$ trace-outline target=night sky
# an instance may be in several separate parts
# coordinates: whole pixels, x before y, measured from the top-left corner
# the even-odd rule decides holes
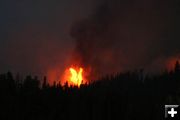
[[[39,75],[48,75],[49,78],[56,79],[60,78],[66,67],[68,67],[72,64],[77,64],[86,68],[90,68],[92,72],[91,71],[92,80],[99,76],[122,71],[144,68],[147,72],[156,72],[169,66],[173,60],[180,59],[180,11],[179,0],[37,0],[1,0],[0,7],[0,13],[1,17],[0,22],[0,72],[6,72],[9,70],[16,73],[18,72],[24,75],[28,74]]]

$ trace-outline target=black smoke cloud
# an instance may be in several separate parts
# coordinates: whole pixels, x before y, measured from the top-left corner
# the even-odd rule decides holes
[[[178,57],[180,51],[179,32],[180,25],[179,23],[180,19],[179,14],[180,13],[178,0],[125,0],[63,0],[59,1],[55,0],[40,0],[36,1],[32,0],[27,1],[19,0],[2,0],[0,6],[0,13],[1,17],[0,22],[0,72],[7,72],[8,70],[25,74],[46,75],[50,76],[51,80],[57,80],[59,77],[67,67],[75,62],[91,69],[91,75],[94,80],[99,76],[116,72],[127,70],[132,70],[136,68],[145,68],[145,70],[157,70],[162,68],[165,61],[171,58]]]
[[[180,5],[178,1],[174,0],[170,1],[166,0],[107,0],[102,0],[99,6],[89,18],[76,22],[72,28],[71,35],[76,41],[76,46],[75,50],[74,59],[78,59],[80,64],[87,68],[91,68],[91,78],[93,79],[106,74],[115,73],[119,71],[123,71],[143,68],[149,72],[156,72],[160,70],[165,68],[168,60],[172,57],[179,59],[180,47],[179,35],[180,19]]]

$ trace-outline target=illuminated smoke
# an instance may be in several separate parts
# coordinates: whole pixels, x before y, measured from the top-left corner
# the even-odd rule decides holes
[[[178,17],[174,14],[180,10],[174,9],[177,7],[175,3],[167,0],[160,2],[159,0],[147,1],[140,0],[134,1],[130,0],[126,1],[113,0],[105,0],[107,1],[102,1],[102,3],[96,10],[93,15],[88,18],[78,22],[74,24],[71,32],[71,36],[76,40],[76,46],[74,54],[74,59],[79,58],[79,63],[84,65],[84,67],[92,69],[90,79],[96,79],[101,76],[118,72],[122,71],[138,69],[144,68],[147,72],[157,72],[166,67],[167,62],[172,56],[176,56],[180,51],[179,47],[176,45],[180,45],[178,38],[178,32],[176,28],[179,24],[177,21]]]
[[[180,22],[180,6],[177,0],[96,0],[62,0],[58,2],[56,0],[46,1],[41,0],[36,2],[36,6],[33,1],[18,1],[8,0],[9,2],[3,0],[1,9],[2,15],[0,33],[0,52],[1,56],[0,63],[0,72],[5,72],[10,70],[24,74],[43,75],[47,75],[50,83],[60,80],[66,68],[76,64],[83,67],[86,75],[93,79],[109,74],[129,70],[145,68],[146,71],[153,72],[158,72],[165,67],[170,68],[167,61],[173,61],[180,55],[180,39],[179,34]]]

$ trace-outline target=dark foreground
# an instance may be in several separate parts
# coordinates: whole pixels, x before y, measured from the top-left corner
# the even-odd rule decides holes
[[[27,76],[22,82],[20,76],[13,77],[11,73],[3,74],[0,75],[0,107],[1,111],[0,120],[66,120],[117,120],[164,120],[164,104],[180,104],[180,70],[179,64],[177,64],[174,71],[169,72],[165,72],[160,75],[154,76],[144,76],[142,71],[131,72],[127,73],[123,73],[112,76],[106,77],[99,81],[93,83],[89,85],[82,85],[79,89],[75,87],[70,87],[58,85],[50,86],[46,82],[45,78],[42,87],[39,87],[40,85],[37,77],[33,78],[31,76]]]

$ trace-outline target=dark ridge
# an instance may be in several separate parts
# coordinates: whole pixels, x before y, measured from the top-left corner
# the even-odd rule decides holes
[[[143,70],[132,72],[122,73],[115,75],[105,77],[99,80],[88,85],[81,85],[80,88],[74,87],[69,87],[66,85],[62,86],[59,84],[55,84],[52,86],[48,85],[47,81],[45,76],[42,84],[41,85],[37,77],[27,76],[24,80],[20,80],[20,76],[13,77],[12,73],[2,74],[0,76],[0,100],[1,98],[0,106],[1,112],[0,119],[3,120],[68,120],[116,120],[114,119],[123,120],[160,120],[164,119],[164,104],[180,104],[180,66],[178,62],[177,62],[173,71],[163,73],[159,75],[150,76],[144,75]]]

